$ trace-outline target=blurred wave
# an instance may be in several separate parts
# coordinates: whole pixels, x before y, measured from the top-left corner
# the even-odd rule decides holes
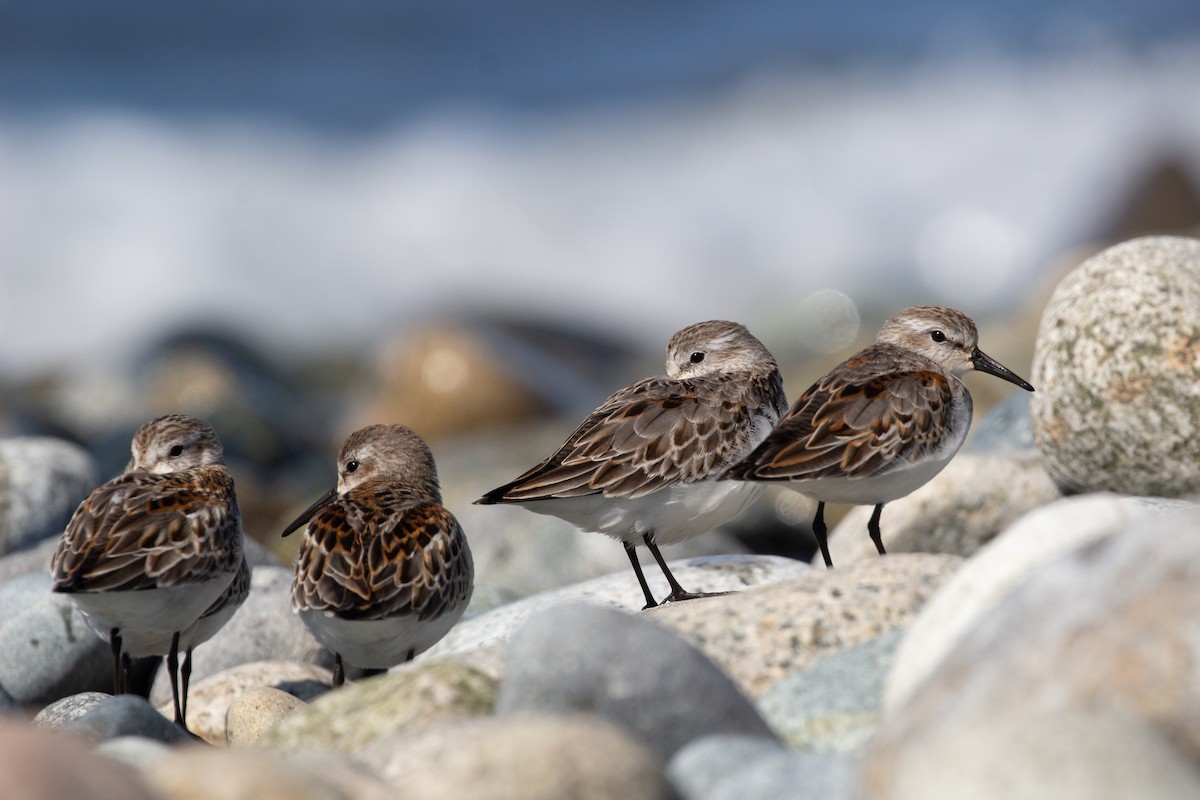
[[[657,342],[689,322],[712,317],[745,319],[761,334],[800,335],[805,298],[825,289],[869,306],[944,301],[978,314],[1020,303],[1062,251],[1093,239],[1132,181],[1165,154],[1195,168],[1200,162],[1200,7],[1175,1],[1034,4],[868,3],[801,11],[786,3],[423,2],[330,4],[313,0],[206,3],[202,17],[175,4],[48,2],[0,3],[0,366],[9,371],[119,358],[151,332],[214,317],[284,350],[359,343],[411,321],[487,308],[603,323]]]

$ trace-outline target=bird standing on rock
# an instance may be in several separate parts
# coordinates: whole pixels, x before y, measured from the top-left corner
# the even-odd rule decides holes
[[[748,481],[778,481],[818,501],[813,527],[825,565],[832,567],[823,510],[826,502],[875,506],[867,528],[879,554],[885,554],[879,523],[883,506],[927,483],[947,465],[964,442],[972,418],[972,398],[960,377],[972,369],[992,374],[1032,392],[1035,387],[978,349],[977,326],[966,314],[946,307],[918,306],[905,309],[883,323],[874,343],[844,361],[811,386],[788,411],[762,443],[726,476]]]

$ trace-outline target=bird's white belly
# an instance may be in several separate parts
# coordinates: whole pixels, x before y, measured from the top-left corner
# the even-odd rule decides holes
[[[655,543],[665,545],[681,542],[725,524],[739,515],[763,490],[762,484],[727,480],[721,481],[712,480],[686,484],[677,484],[639,498],[606,497],[599,494],[573,498],[554,498],[519,504],[528,510],[561,518],[586,531],[603,533],[621,541],[637,545],[642,544],[643,535],[652,532]]]
[[[426,650],[442,638],[462,616],[467,604],[465,600],[441,616],[421,622],[416,615],[397,616],[378,620],[347,620],[319,611],[303,609],[297,612],[302,621],[325,648],[341,655],[344,661],[358,667],[376,669],[388,668],[404,662],[410,650],[416,655]]]
[[[225,590],[235,573],[219,573],[208,581],[135,591],[113,592],[77,592],[70,595],[73,602],[83,614],[88,624],[102,639],[109,641],[112,628],[118,628],[122,641],[122,650],[134,657],[168,654],[173,633],[181,631],[196,621]]]

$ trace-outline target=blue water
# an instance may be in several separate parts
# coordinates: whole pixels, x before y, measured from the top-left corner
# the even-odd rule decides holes
[[[1190,0],[1028,0],[980,2],[859,0],[837,3],[798,3],[785,0],[716,1],[550,0],[355,0],[213,0],[197,3],[126,0],[11,0],[0,5],[0,109],[18,113],[116,106],[164,115],[232,115],[279,119],[322,128],[352,130],[391,125],[440,106],[462,104],[534,111],[713,90],[757,71],[826,71],[876,65],[901,69],[947,52],[1024,59],[1052,57],[1112,42],[1131,53],[1196,36],[1200,29],[1200,4]]]

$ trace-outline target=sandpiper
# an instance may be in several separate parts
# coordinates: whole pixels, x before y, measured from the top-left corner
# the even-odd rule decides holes
[[[443,505],[433,456],[423,438],[404,425],[372,425],[352,433],[339,451],[337,487],[319,499],[283,531],[284,537],[307,525],[295,567],[291,605],[317,640],[335,654],[334,685],[345,681],[345,662],[363,668],[370,675],[411,659],[440,640],[463,615],[473,590],[473,564],[468,542],[457,520]]]
[[[649,607],[657,605],[635,553],[637,545],[647,546],[672,589],[663,602],[703,596],[684,590],[669,569],[658,546],[678,543],[730,521],[758,496],[761,487],[735,481],[717,480],[717,476],[752,450],[765,437],[788,406],[775,358],[741,323],[708,320],[674,333],[667,346],[666,376],[643,379],[613,394],[584,420],[555,453],[514,480],[486,493],[477,504],[509,503],[564,519],[584,530],[604,533],[622,542]]]
[[[885,322],[872,345],[850,357],[812,385],[795,403],[763,442],[727,475],[747,481],[779,481],[818,501],[813,527],[825,565],[832,567],[823,510],[826,502],[876,506],[867,527],[879,554],[885,554],[879,523],[883,505],[904,496],[929,481],[948,464],[965,440],[972,416],[972,399],[960,376],[971,370],[986,372],[1033,392],[1035,387],[978,349],[976,324],[962,312],[945,307],[919,306],[905,309]]]

